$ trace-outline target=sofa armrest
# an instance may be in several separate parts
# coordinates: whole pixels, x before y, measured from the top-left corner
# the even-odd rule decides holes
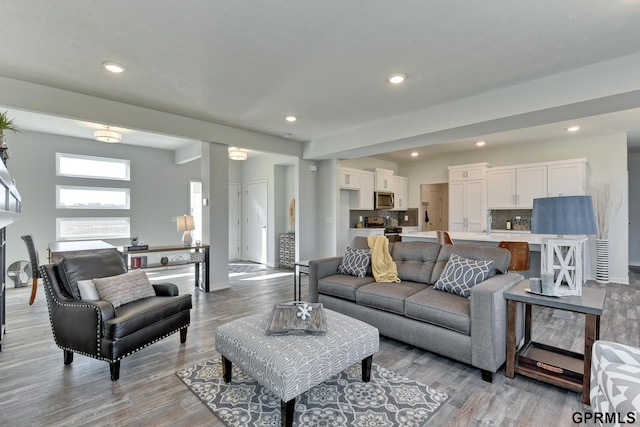
[[[519,273],[506,273],[496,275],[471,288],[470,304],[471,324],[472,356],[472,366],[495,373],[506,360],[507,316],[507,303],[502,293],[524,279]],[[524,321],[522,308],[519,306],[516,330],[516,343],[520,342],[523,334]]]
[[[179,296],[179,290],[176,284],[169,283],[161,283],[159,284],[154,284],[152,285],[154,289],[157,296]]]
[[[309,261],[309,283],[308,296],[309,302],[318,302],[318,281],[324,277],[336,274],[342,257],[330,257],[321,259],[313,260]]]
[[[56,342],[58,346],[87,354],[94,355],[99,353],[100,341],[104,335],[104,322],[115,317],[115,311],[112,304],[106,301],[98,300],[77,300],[69,299],[65,301],[57,301],[56,307],[51,307],[50,314]]]

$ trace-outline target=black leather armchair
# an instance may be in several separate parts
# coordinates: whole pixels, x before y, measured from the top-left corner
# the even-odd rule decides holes
[[[56,344],[64,351],[64,365],[72,364],[74,352],[80,354],[109,362],[112,382],[119,380],[120,359],[180,330],[180,343],[186,342],[187,328],[190,324],[191,294],[178,295],[178,287],[173,284],[153,284],[156,295],[128,303],[116,308],[109,302],[98,300],[81,300],[77,282],[81,280],[87,280],[118,275],[126,272],[126,267],[120,253],[116,250],[108,252],[99,252],[83,255],[67,257],[55,264],[42,265],[40,268],[43,279],[52,328]]]

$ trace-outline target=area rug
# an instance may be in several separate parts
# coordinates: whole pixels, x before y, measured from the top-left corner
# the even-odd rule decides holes
[[[295,426],[395,426],[412,427],[423,426],[448,397],[447,394],[399,375],[376,364],[372,365],[371,380],[368,384],[361,381],[361,364],[356,364],[325,382],[314,387],[296,398],[294,421]],[[224,383],[222,376],[222,366],[220,360],[210,360],[175,373],[186,385],[225,425],[230,427],[251,426],[280,426],[280,399],[234,365],[231,383]]]
[[[251,273],[258,272],[266,270],[266,265],[254,263],[229,263],[229,271],[236,273]]]

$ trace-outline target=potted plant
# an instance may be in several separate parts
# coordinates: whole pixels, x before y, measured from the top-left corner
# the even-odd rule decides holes
[[[2,158],[5,163],[9,157],[9,153],[8,148],[6,144],[4,132],[5,130],[9,130],[15,132],[19,132],[19,130],[15,127],[13,119],[8,119],[8,111],[4,111],[6,112],[0,113],[0,150],[2,153]]]

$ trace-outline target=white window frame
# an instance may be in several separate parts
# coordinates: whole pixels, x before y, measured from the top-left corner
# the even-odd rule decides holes
[[[61,209],[83,209],[106,210],[113,209],[126,210],[130,209],[130,188],[114,187],[99,187],[83,186],[61,185],[56,185],[56,208]],[[110,193],[125,193],[125,206],[93,205],[62,205],[60,196],[61,190],[81,190]]]
[[[67,240],[82,240],[105,239],[130,238],[130,217],[60,217],[56,219],[56,240],[60,241]],[[65,222],[72,222],[71,221],[80,222],[88,222],[103,221],[107,222],[112,221],[125,221],[125,230],[121,233],[114,233],[110,234],[104,233],[86,233],[81,235],[65,236],[61,235],[61,225]]]
[[[66,153],[56,153],[56,176],[70,177],[87,178],[94,179],[111,180],[130,181],[130,160],[104,157],[90,156]],[[124,176],[106,176],[86,174],[81,174],[65,173],[61,172],[60,162],[62,158],[86,160],[87,161],[95,161],[100,162],[120,164],[125,166],[125,171]]]

